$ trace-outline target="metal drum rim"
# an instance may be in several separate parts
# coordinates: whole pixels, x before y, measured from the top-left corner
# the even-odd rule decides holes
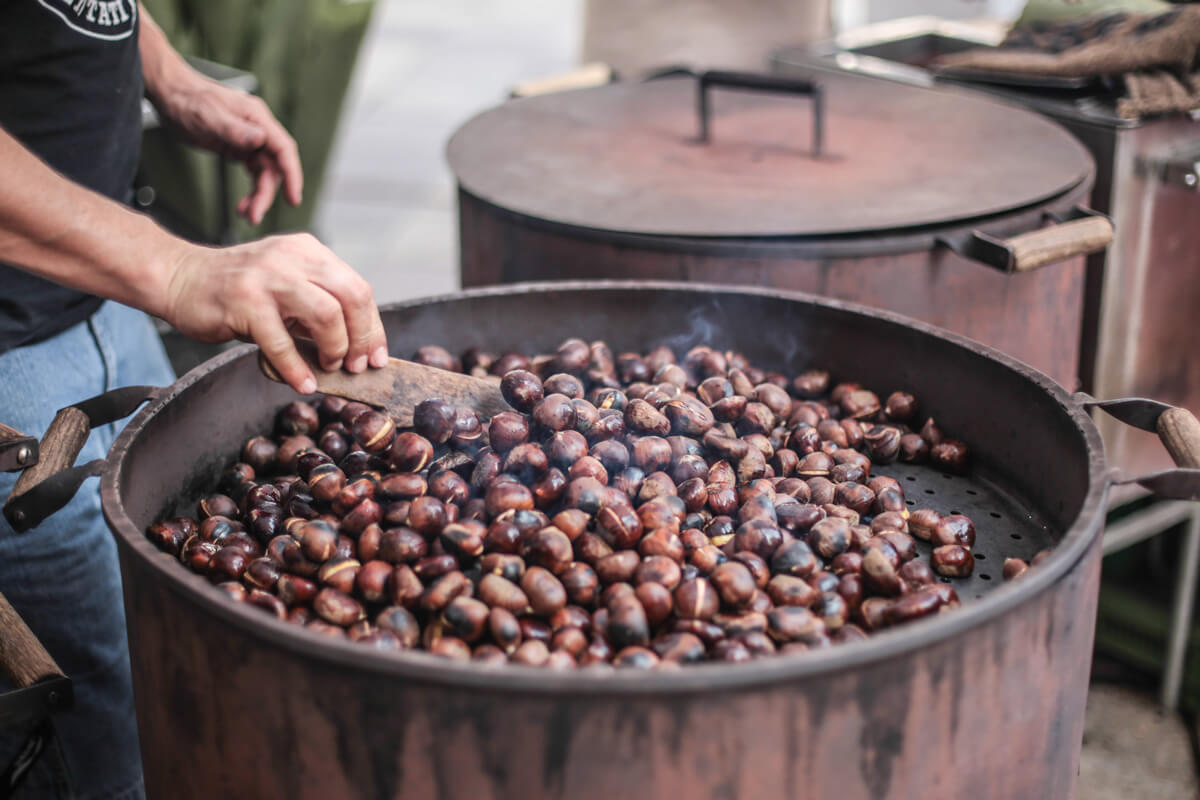
[[[182,568],[154,546],[125,513],[120,500],[120,471],[125,457],[146,425],[161,411],[212,372],[238,359],[255,357],[256,347],[245,345],[220,354],[188,372],[143,409],[130,422],[112,446],[101,481],[102,510],[124,556],[136,560],[139,570],[123,569],[125,580],[140,579],[141,568],[163,576],[169,588],[200,609],[271,645],[337,668],[369,672],[411,681],[470,690],[545,695],[565,694],[590,696],[675,695],[706,691],[742,691],[875,664],[951,641],[958,633],[996,621],[1062,580],[1087,555],[1103,529],[1108,484],[1102,440],[1092,420],[1067,391],[1038,370],[978,342],[895,313],[805,293],[699,283],[591,280],[513,284],[469,290],[391,304],[380,310],[416,308],[454,300],[582,290],[656,290],[710,295],[717,292],[805,303],[882,319],[964,347],[1017,373],[1048,394],[1082,434],[1088,453],[1088,487],[1080,512],[1048,559],[1019,582],[998,587],[985,597],[950,614],[939,615],[875,634],[867,640],[791,656],[780,656],[739,664],[700,664],[668,672],[576,670],[560,671],[514,666],[491,668],[468,662],[455,662],[419,651],[383,652],[345,640],[336,640],[267,616],[258,609],[234,602],[199,575]]]
[[[991,215],[927,225],[838,234],[711,236],[652,234],[594,227],[536,216],[498,204],[478,194],[462,183],[458,183],[459,203],[458,215],[461,229],[463,196],[507,225],[576,240],[585,245],[613,245],[655,252],[734,256],[748,252],[779,258],[849,259],[928,252],[977,231],[1004,238],[1034,230],[1048,218],[1059,218],[1086,204],[1095,181],[1091,175],[1059,194]]]

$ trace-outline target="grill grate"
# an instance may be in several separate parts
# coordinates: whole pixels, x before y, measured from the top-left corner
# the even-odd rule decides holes
[[[961,601],[965,604],[981,598],[987,592],[1003,585],[1002,566],[1006,558],[1020,558],[1029,561],[1040,551],[1053,546],[1058,537],[1040,517],[1030,511],[1029,506],[983,478],[951,475],[929,466],[896,463],[874,467],[872,473],[893,477],[902,484],[910,509],[930,508],[943,515],[960,513],[970,517],[975,524],[977,537],[972,551],[977,563],[968,578],[939,578],[955,587]],[[933,546],[917,539],[917,548],[921,558],[928,560]]]

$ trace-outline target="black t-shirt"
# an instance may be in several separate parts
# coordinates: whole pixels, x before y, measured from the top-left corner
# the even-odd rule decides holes
[[[74,181],[120,201],[127,201],[139,157],[143,87],[138,42],[138,6],[135,0],[0,0],[0,126],[58,171]],[[47,338],[87,318],[100,306],[99,298],[59,286],[0,263],[0,353]]]

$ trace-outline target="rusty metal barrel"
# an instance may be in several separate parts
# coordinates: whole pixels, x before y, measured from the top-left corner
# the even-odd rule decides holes
[[[143,533],[151,521],[189,506],[248,437],[268,427],[291,391],[264,378],[252,347],[228,352],[192,371],[138,414],[116,443],[102,481],[103,509],[119,543],[146,780],[152,797],[359,798],[597,798],[727,797],[746,798],[1068,798],[1073,796],[1081,744],[1108,477],[1098,434],[1079,404],[1047,377],[982,346],[892,314],[798,294],[684,285],[557,283],[475,291],[392,306],[383,313],[394,353],[408,355],[420,344],[542,352],[568,336],[606,339],[616,350],[700,343],[735,349],[768,368],[829,367],[874,386],[905,386],[924,399],[930,413],[973,445],[971,476],[915,475],[934,501],[982,516],[995,538],[957,609],[850,644],[742,664],[705,664],[672,671],[545,671],[515,666],[491,669],[414,652],[386,652],[321,636],[238,603],[155,548]],[[1056,549],[1043,564],[1012,584],[998,580],[1002,545],[1024,555],[1050,544]]]
[[[852,74],[828,71],[791,77],[718,72],[625,83],[518,99],[482,112],[463,124],[447,145],[448,160],[458,182],[461,276],[464,287],[542,280],[627,279],[708,282],[804,291],[890,310],[969,336],[1023,360],[1067,386],[1076,385],[1084,303],[1084,254],[1104,248],[1113,236],[1110,221],[1085,207],[1096,168],[1087,150],[1063,129],[1034,113],[963,90],[909,86]]]

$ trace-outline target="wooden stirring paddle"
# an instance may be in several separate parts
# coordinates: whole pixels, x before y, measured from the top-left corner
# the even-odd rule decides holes
[[[312,371],[317,383],[317,392],[337,396],[382,408],[390,414],[400,427],[411,425],[415,406],[426,399],[441,398],[454,405],[472,409],[485,421],[498,412],[512,410],[500,391],[499,383],[392,357],[384,367],[354,374],[342,370],[328,371],[321,369],[317,361],[315,347],[297,341],[298,350]],[[262,372],[272,380],[283,383],[281,376],[260,351],[259,362]]]

